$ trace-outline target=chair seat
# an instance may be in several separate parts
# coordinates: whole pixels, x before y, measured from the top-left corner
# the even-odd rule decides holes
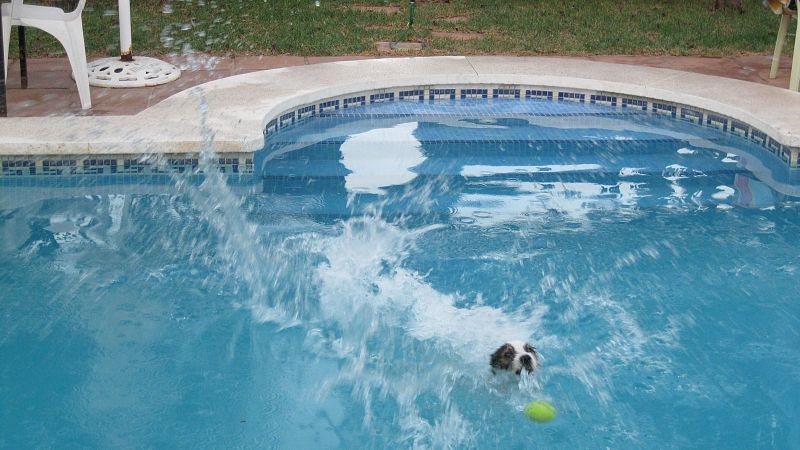
[[[18,25],[19,20],[16,18],[21,17],[40,20],[65,20],[68,13],[67,13],[61,8],[55,7],[23,4],[19,7],[20,11],[19,14],[14,14],[18,17],[11,17],[11,21],[12,25]],[[2,3],[2,15],[6,16],[10,15],[11,3]]]

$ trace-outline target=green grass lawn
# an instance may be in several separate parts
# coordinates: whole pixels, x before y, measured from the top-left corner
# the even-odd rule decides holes
[[[418,0],[414,30],[407,29],[407,0],[320,0],[320,7],[311,0],[137,0],[132,2],[134,54],[162,55],[187,49],[214,54],[276,54],[313,55],[376,54],[375,41],[412,41],[424,43],[424,50],[415,54],[437,55],[448,54],[579,55],[602,54],[719,56],[771,52],[780,19],[761,6],[761,0],[743,0],[745,12],[741,14],[732,9],[712,13],[713,0],[588,0],[567,2],[562,0]],[[88,0],[84,20],[87,50],[91,56],[115,55],[119,53],[116,0]],[[60,55],[64,52],[53,38],[31,29],[27,45],[32,56]],[[482,33],[478,39],[464,41],[434,36],[434,32],[457,32]],[[393,13],[356,9],[355,5],[396,6],[400,11]],[[11,57],[16,56],[16,43],[12,43]],[[459,21],[447,21],[457,16]]]

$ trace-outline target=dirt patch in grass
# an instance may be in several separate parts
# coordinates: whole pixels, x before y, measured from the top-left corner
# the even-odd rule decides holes
[[[398,6],[383,6],[361,5],[353,5],[348,8],[355,10],[365,12],[375,12],[389,14],[396,14],[401,12],[401,8]]]
[[[423,49],[423,44],[418,42],[405,42],[407,41],[397,42],[380,41],[376,43],[376,50],[380,52],[391,52],[393,51],[400,52],[419,51]]]
[[[390,31],[399,29],[398,28],[398,27],[390,25],[369,25],[364,28],[367,30]]]
[[[453,31],[432,31],[432,36],[436,38],[443,38],[462,41],[467,41],[471,40],[480,39],[484,37],[484,33],[475,32]]]
[[[458,16],[439,18],[437,19],[433,22],[439,21],[449,23],[460,23],[467,22],[470,18],[469,16],[465,15],[462,15]]]

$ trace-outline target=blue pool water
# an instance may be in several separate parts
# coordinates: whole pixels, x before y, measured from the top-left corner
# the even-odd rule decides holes
[[[395,104],[343,111],[313,120],[270,137],[252,178],[227,178],[213,170],[207,153],[198,166],[206,173],[155,177],[22,177],[0,185],[0,448],[506,448],[800,448],[800,203],[797,177],[765,151],[731,135],[689,124],[596,106],[553,103],[464,101],[451,104]],[[544,357],[538,373],[520,378],[490,373],[488,355],[504,341],[529,340]],[[527,420],[521,410],[530,400],[548,400],[559,411],[556,420],[541,425]]]

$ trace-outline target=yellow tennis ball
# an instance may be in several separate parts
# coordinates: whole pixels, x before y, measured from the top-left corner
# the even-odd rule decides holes
[[[556,415],[556,409],[548,403],[544,401],[533,401],[526,405],[524,409],[524,413],[530,420],[538,422],[548,422],[554,419]]]

